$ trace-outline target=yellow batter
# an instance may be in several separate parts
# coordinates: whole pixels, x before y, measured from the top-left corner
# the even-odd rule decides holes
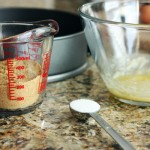
[[[128,75],[120,76],[114,79],[109,80],[106,84],[110,92],[111,93],[115,96],[122,99],[129,100],[139,101],[146,102],[150,102],[150,76],[149,74],[147,75]]]

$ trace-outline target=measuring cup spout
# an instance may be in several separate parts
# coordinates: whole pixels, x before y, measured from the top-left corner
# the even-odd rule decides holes
[[[35,26],[39,25],[44,27],[47,28],[51,27],[51,32],[49,32],[49,35],[54,35],[58,33],[59,29],[58,23],[54,20],[50,19],[46,20],[45,20],[30,22],[30,23],[35,25]]]
[[[50,36],[53,36],[58,32],[59,28],[59,27],[56,21],[50,19],[48,20],[44,20],[32,22],[29,22],[34,25],[32,26],[36,29],[30,30],[32,31],[26,32],[27,33],[21,35],[20,38],[21,39],[23,38],[24,40],[24,36],[25,36],[29,37],[25,39],[28,39],[32,41],[42,40],[43,39]]]
[[[2,35],[0,38],[0,42],[30,42],[43,40],[45,38],[50,36],[54,36],[59,30],[59,27],[56,21],[49,19],[48,20],[44,20],[32,22],[23,23],[25,22],[14,22],[8,23],[10,22],[5,23],[1,23],[0,26],[3,34]]]

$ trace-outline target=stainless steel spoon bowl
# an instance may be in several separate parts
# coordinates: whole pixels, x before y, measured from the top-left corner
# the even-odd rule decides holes
[[[92,100],[86,99],[77,99],[79,100],[75,100],[70,103],[70,109],[73,115],[74,116],[78,119],[81,120],[85,120],[89,117],[91,116],[92,118],[96,120],[99,125],[116,141],[124,150],[135,150],[135,148],[126,140],[110,126],[101,116],[96,113],[100,110],[100,105],[96,102]]]

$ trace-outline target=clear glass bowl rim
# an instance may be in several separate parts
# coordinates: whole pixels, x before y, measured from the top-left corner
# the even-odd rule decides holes
[[[78,10],[81,17],[88,19],[91,21],[99,23],[112,24],[120,26],[128,27],[145,29],[145,28],[150,30],[150,24],[139,24],[129,23],[125,23],[114,21],[102,19],[90,16],[91,15],[86,14],[83,10],[86,8],[87,8],[86,10],[89,8],[91,8],[91,6],[99,4],[103,2],[109,2],[116,1],[120,1],[120,2],[124,0],[101,0],[97,2],[91,2],[84,4],[80,7],[79,8]],[[126,2],[128,2],[127,0]]]

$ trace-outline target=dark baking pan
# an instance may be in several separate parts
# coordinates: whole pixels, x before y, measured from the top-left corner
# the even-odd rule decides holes
[[[82,27],[81,21],[79,16],[75,14],[63,11],[55,10],[42,9],[32,8],[1,8],[0,11],[0,22],[7,21],[20,21],[27,22],[43,20],[48,19],[53,19],[57,21],[59,25],[59,33],[55,36],[54,41],[51,59],[51,64],[49,72],[48,81],[49,82],[51,82],[63,80],[77,75],[81,73],[86,69],[87,63],[87,45],[86,41]]]

